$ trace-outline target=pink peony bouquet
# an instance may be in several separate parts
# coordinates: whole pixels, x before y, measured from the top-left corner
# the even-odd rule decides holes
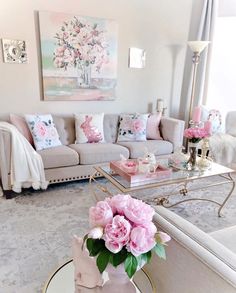
[[[155,212],[153,208],[142,201],[131,197],[130,195],[123,195],[119,194],[110,198],[97,202],[96,206],[90,208],[89,213],[89,217],[91,230],[84,238],[88,250],[91,256],[97,256],[96,264],[101,274],[106,268],[109,263],[115,267],[123,263],[127,274],[131,278],[138,268],[149,262],[153,252],[165,260],[165,243],[171,239],[170,236],[163,232],[157,232],[157,228],[152,221],[153,216]]]
[[[185,129],[184,134],[185,137],[189,139],[190,142],[195,143],[199,142],[200,140],[205,138],[209,136],[210,135],[209,131],[206,130],[208,129],[197,127],[190,128],[192,127]]]

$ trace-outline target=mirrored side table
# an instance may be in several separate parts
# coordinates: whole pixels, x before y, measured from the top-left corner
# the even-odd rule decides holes
[[[43,293],[75,293],[74,280],[74,268],[73,261],[71,260],[61,266],[50,276],[43,289]],[[133,279],[133,282],[136,288],[136,293],[157,293],[153,282],[149,276],[145,271],[145,269],[142,269],[136,273]],[[102,288],[97,287],[92,289],[89,289],[81,286],[80,293],[94,293],[94,292],[98,293],[102,292]],[[104,281],[108,280],[108,276],[105,271],[103,274]]]

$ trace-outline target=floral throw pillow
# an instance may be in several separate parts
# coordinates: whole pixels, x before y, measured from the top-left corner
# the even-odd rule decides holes
[[[75,117],[76,142],[77,143],[100,143],[106,141],[104,140],[103,123],[104,117],[104,113],[99,113],[95,114],[76,114]]]
[[[34,142],[36,150],[41,150],[54,147],[61,145],[61,144],[57,130],[55,127],[52,117],[50,114],[42,115],[36,115],[26,114],[25,117],[27,123],[33,137]]]
[[[211,131],[212,133],[213,134],[222,132],[222,119],[220,111],[216,109],[208,109],[207,107],[203,106],[201,106],[201,121],[206,122],[207,120],[211,121],[212,127]]]
[[[118,142],[127,141],[146,141],[146,128],[147,124],[148,114],[121,114],[120,116],[119,123],[119,127],[117,140]]]

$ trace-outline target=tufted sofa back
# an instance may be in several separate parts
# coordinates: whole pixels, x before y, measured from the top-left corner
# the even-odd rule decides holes
[[[76,139],[75,138],[75,119],[73,115],[61,114],[53,114],[53,119],[58,132],[62,143],[64,145],[74,144]],[[118,125],[119,115],[117,114],[105,114],[104,117],[104,131],[105,141],[109,143],[113,143],[116,141]]]

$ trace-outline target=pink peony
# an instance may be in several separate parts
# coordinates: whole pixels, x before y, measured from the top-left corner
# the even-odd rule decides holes
[[[104,231],[104,235],[105,245],[111,252],[115,253],[119,252],[122,248],[124,246],[129,242],[130,236],[131,224],[123,217],[125,216],[116,215],[113,219],[112,223],[111,224],[107,224]]]
[[[127,203],[126,208],[125,206],[124,213],[125,215],[128,219],[136,224],[143,224],[149,222],[151,222],[154,214],[155,213],[154,209],[142,201],[137,199],[130,198]]]
[[[113,197],[112,197],[109,204],[111,205],[113,211],[114,211],[122,215],[124,214],[124,210],[126,207],[128,202],[131,197],[130,195],[126,194],[119,194]]]
[[[161,240],[161,243],[164,244],[172,239],[171,238],[168,234],[167,234],[163,232],[160,231],[157,233]]]
[[[149,222],[145,223],[141,225],[140,226],[146,229],[148,234],[149,235],[153,237],[155,237],[153,236],[157,233],[157,229],[154,223],[152,222]]]
[[[89,238],[98,239],[102,238],[103,234],[103,228],[101,227],[96,227],[92,229],[91,229],[88,235]]]
[[[149,232],[146,228],[139,226],[132,229],[130,237],[130,241],[127,248],[128,248],[133,255],[137,257],[138,256],[151,250],[156,244],[156,242],[154,236],[149,234]]]
[[[138,119],[137,118],[134,122],[133,120],[133,131],[134,133],[138,133],[144,130],[145,128],[144,122],[142,120]]]
[[[190,139],[195,138],[197,138],[201,139],[206,137],[210,134],[204,129],[206,128],[201,128],[195,127],[197,128],[191,128],[185,129],[184,134],[184,136]]]
[[[113,213],[111,208],[107,202],[103,201],[99,201],[96,205],[95,207],[91,207],[89,210],[89,217],[90,225],[91,227],[95,227],[99,226],[104,227],[109,223],[111,223],[113,218]]]
[[[35,131],[37,135],[41,137],[45,137],[47,133],[47,129],[44,123],[40,121],[35,125]]]

